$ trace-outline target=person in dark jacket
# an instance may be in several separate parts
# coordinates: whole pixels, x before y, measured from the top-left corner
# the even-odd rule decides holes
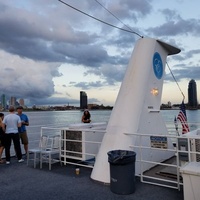
[[[84,112],[82,118],[82,122],[85,123],[90,123],[91,121],[90,117],[91,117],[90,113],[88,109],[84,110]]]

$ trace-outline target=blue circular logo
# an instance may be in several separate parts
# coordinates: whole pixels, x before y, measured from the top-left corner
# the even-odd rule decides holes
[[[163,65],[161,57],[159,53],[157,52],[156,51],[153,57],[153,67],[155,76],[159,79],[161,79],[163,75]]]

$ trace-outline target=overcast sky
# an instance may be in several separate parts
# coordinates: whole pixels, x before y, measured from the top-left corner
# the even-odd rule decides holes
[[[108,105],[114,105],[124,73],[130,58],[135,42],[139,39],[138,35],[119,30],[99,22],[84,15],[65,5],[57,0],[34,0],[6,1],[0,0],[0,65],[1,69],[0,78],[1,82],[0,87],[0,94],[5,94],[7,97],[14,96],[18,98],[24,98],[27,105],[48,105],[59,104],[63,105],[79,103],[79,97],[81,89],[88,94],[89,103],[94,103]],[[200,14],[199,10],[200,4],[199,0],[170,0],[166,1],[156,0],[81,0],[62,0],[66,3],[86,13],[113,25],[127,30],[127,26],[142,36],[156,38],[177,46],[181,49],[181,53],[168,57],[168,63],[179,85],[186,97],[185,103],[188,101],[187,92],[188,84],[191,79],[195,80],[197,84],[198,94],[198,101],[200,98],[200,69],[199,65],[200,61]],[[182,95],[166,66],[166,73],[162,99],[163,104],[169,101],[173,103],[180,103],[182,100]],[[118,20],[100,5],[101,4],[118,18]]]

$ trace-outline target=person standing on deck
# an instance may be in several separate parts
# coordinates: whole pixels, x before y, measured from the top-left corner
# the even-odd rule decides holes
[[[2,113],[0,113],[0,164],[4,163],[4,160],[2,160],[2,156],[5,145],[5,133],[2,127],[3,127],[3,126],[2,122],[4,118],[4,114]]]
[[[20,117],[21,121],[21,127],[18,128],[19,134],[19,136],[23,145],[24,145],[24,149],[27,156],[28,150],[28,138],[26,128],[26,126],[29,126],[29,120],[26,114],[22,113],[23,109],[23,108],[24,107],[20,106],[18,107],[17,108],[17,115]]]
[[[19,116],[15,114],[15,110],[14,106],[10,106],[9,108],[9,112],[10,112],[3,120],[3,129],[5,132],[5,146],[6,160],[6,164],[10,164],[10,152],[11,142],[13,141],[17,156],[18,160],[19,163],[23,162],[21,150],[20,141],[18,130],[18,127],[21,127],[21,120]]]
[[[82,117],[82,122],[85,123],[90,123],[91,122],[90,117],[91,117],[90,113],[88,109],[85,109]]]

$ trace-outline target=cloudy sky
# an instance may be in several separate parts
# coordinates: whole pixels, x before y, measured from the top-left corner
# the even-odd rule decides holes
[[[57,104],[66,105],[79,104],[79,95],[81,90],[85,91],[88,95],[89,103],[94,103],[108,105],[114,105],[120,86],[121,82],[135,43],[140,37],[135,34],[127,32],[111,27],[93,19],[69,7],[57,0],[22,0],[18,1],[10,0],[6,1],[0,0],[0,78],[1,82],[0,87],[0,94],[6,94],[7,98],[14,96],[18,98],[24,98],[27,105],[50,105]],[[154,0],[63,0],[64,2],[96,18],[123,29],[132,30],[145,37],[149,37],[156,38],[177,46],[181,49],[181,53],[174,56],[168,57],[168,63],[181,89],[186,97],[185,103],[188,101],[187,90],[189,81],[192,79],[196,80],[198,92],[198,100],[200,100],[200,25],[199,0],[170,0],[166,1]],[[166,67],[166,73],[162,98],[162,103],[166,103],[170,100],[173,104],[182,102],[182,96],[177,85]]]

